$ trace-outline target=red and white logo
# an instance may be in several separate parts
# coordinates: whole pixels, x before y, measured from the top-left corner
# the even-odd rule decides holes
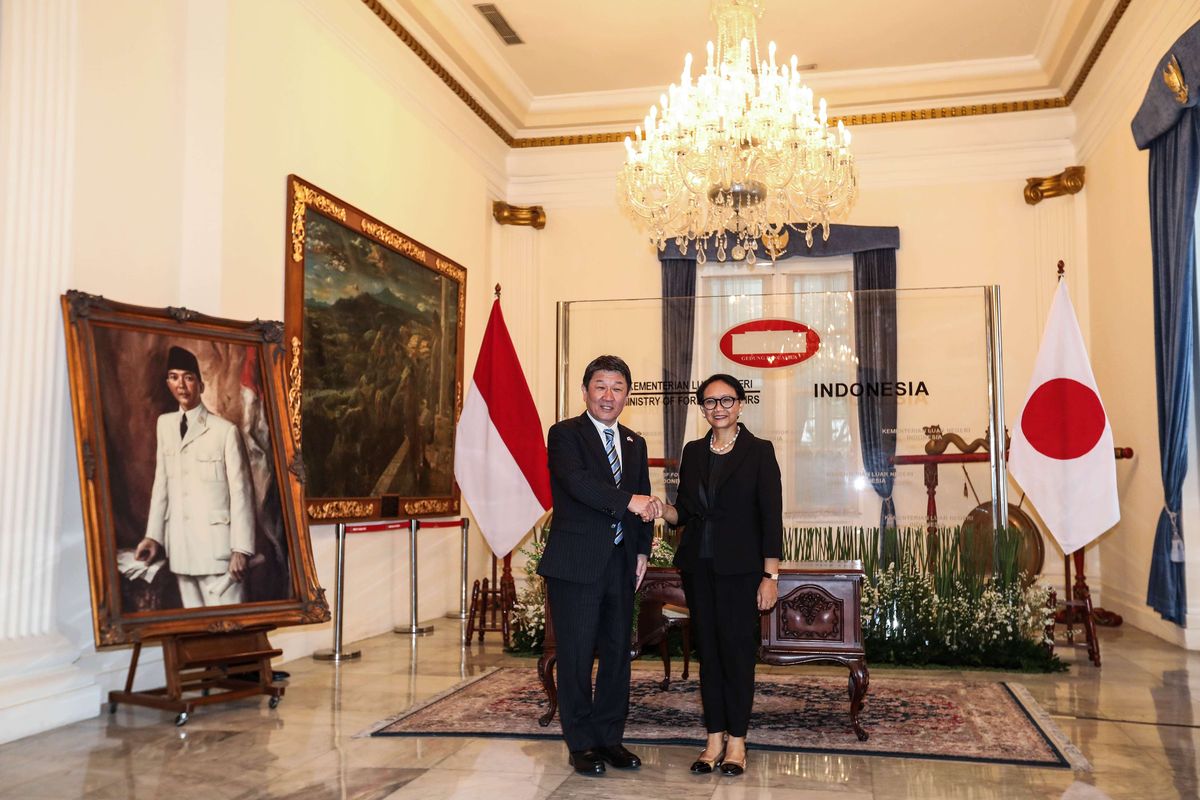
[[[820,346],[820,338],[816,331],[801,323],[784,319],[761,319],[741,323],[726,331],[721,337],[719,343],[720,350],[727,359],[741,365],[756,368],[779,368],[797,364],[815,356]]]

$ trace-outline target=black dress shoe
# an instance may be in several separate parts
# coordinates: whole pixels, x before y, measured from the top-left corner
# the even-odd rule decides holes
[[[597,749],[586,750],[570,752],[569,762],[578,773],[588,775],[603,775],[606,769],[603,758]]]
[[[635,769],[641,766],[641,759],[622,745],[618,744],[596,748],[595,752],[606,762],[619,769]]]

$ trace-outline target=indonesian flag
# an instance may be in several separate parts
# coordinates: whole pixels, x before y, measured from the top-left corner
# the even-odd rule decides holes
[[[511,552],[533,525],[552,504],[546,448],[537,411],[503,318],[498,298],[493,305],[456,433],[454,473],[463,495],[493,552],[501,557]]]
[[[1112,431],[1095,382],[1065,281],[1060,280],[1052,303],[1034,369],[1031,387],[1012,436],[1009,471],[1026,493],[1066,555],[1086,545],[1120,521]]]

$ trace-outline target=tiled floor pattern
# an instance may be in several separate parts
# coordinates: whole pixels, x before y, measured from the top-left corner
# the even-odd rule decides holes
[[[376,722],[489,667],[502,664],[535,666],[531,660],[506,656],[492,633],[485,644],[460,648],[458,621],[437,619],[435,635],[418,639],[389,633],[360,643],[363,659],[337,667],[305,658],[280,666],[293,674],[286,697],[277,710],[268,709],[265,699],[199,710],[184,728],[175,728],[170,714],[131,707],[0,747],[0,798],[159,798],[341,800],[382,800],[386,798],[517,800],[596,798],[754,800],[933,798],[1063,798],[1067,800],[1200,797],[1196,750],[1200,740],[1200,713],[1192,694],[1200,695],[1200,658],[1130,627],[1102,631],[1103,668],[1091,667],[1080,650],[1064,654],[1072,669],[1067,675],[1014,675],[991,672],[941,672],[946,679],[1010,680],[1024,684],[1095,767],[1093,772],[899,759],[752,752],[748,774],[736,779],[688,774],[694,750],[676,747],[636,747],[645,764],[639,771],[610,771],[602,778],[577,777],[568,766],[561,742],[458,738],[367,738],[355,736]]]

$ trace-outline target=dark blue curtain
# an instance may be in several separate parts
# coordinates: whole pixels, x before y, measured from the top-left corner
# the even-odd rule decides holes
[[[1182,626],[1185,619],[1186,601],[1181,522],[1182,485],[1187,471],[1188,443],[1188,409],[1192,385],[1193,313],[1195,282],[1194,246],[1197,174],[1200,165],[1200,140],[1197,136],[1197,115],[1194,111],[1150,145],[1149,180],[1153,272],[1159,443],[1165,504],[1157,523],[1146,601],[1165,618]]]
[[[857,381],[861,383],[895,383],[897,375],[896,249],[875,249],[854,253],[854,288],[857,293],[854,304],[856,352],[858,358]],[[892,493],[895,475],[894,459],[896,447],[897,397],[865,396],[858,398],[859,437],[865,472],[875,491],[882,499],[879,524],[881,530],[896,527],[896,513]]]
[[[678,487],[678,463],[683,447],[692,367],[695,315],[696,262],[691,259],[666,259],[661,262],[662,278],[662,358],[664,455],[666,462],[664,472],[667,501],[674,504]]]
[[[1196,75],[1200,74],[1200,23],[1187,31],[1161,59],[1154,72],[1145,98],[1131,126],[1139,148],[1149,150],[1149,197],[1153,276],[1158,426],[1164,505],[1157,522],[1147,592],[1147,603],[1164,618],[1183,627],[1186,613],[1183,530],[1180,518],[1182,487],[1188,466],[1188,413],[1193,381],[1195,294],[1195,238],[1198,172],[1200,168],[1200,117],[1196,109]],[[1176,70],[1192,80],[1192,92],[1167,79]]]

